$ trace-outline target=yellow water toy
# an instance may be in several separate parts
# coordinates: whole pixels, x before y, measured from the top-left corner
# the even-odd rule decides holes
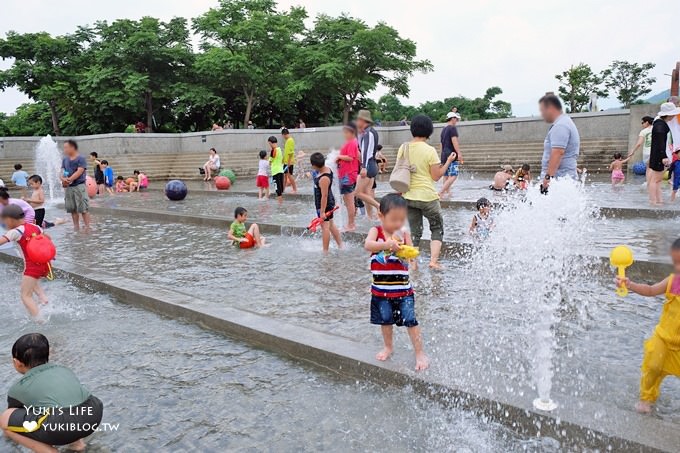
[[[634,263],[633,254],[630,248],[622,245],[614,248],[610,255],[610,264],[618,269],[618,277],[625,278],[625,269]],[[625,297],[628,293],[628,289],[624,284],[616,289],[617,296]]]
[[[414,259],[419,256],[419,249],[413,246],[402,244],[398,250],[395,255],[399,258],[403,260],[409,260]]]

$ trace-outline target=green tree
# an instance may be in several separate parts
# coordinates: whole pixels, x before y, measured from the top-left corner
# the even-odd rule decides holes
[[[97,22],[93,28],[84,30],[91,40],[87,55],[88,64],[82,73],[81,94],[85,99],[87,104],[96,106],[97,113],[105,118],[110,115],[105,110],[115,112],[114,124],[127,124],[134,122],[139,112],[145,112],[148,131],[153,127],[156,104],[163,106],[170,105],[177,95],[175,91],[176,86],[186,75],[186,68],[190,67],[192,55],[186,18],[174,18],[168,22],[163,22],[155,18],[145,17],[137,21],[124,19],[115,21],[109,24],[105,21]]]
[[[14,59],[12,66],[8,69],[0,72],[0,89],[15,86],[32,100],[45,102],[49,108],[51,116],[52,130],[55,135],[61,135],[58,106],[60,99],[68,98],[72,93],[73,71],[73,59],[80,54],[80,47],[78,41],[71,36],[53,37],[46,32],[21,34],[9,31],[5,39],[0,39],[0,57],[4,59]]]
[[[632,63],[626,61],[616,60],[607,69],[603,71],[603,75],[606,86],[615,92],[618,100],[622,103],[625,108],[629,108],[634,103],[651,92],[651,86],[657,79],[649,76],[649,72],[656,66],[652,63],[646,63],[642,64]]]
[[[45,102],[40,101],[36,102],[25,103],[16,108],[15,113],[10,115],[0,114],[0,137],[15,136],[43,136],[52,133],[52,119],[49,105]]]
[[[336,18],[320,14],[316,19],[314,29],[309,32],[305,41],[305,61],[311,84],[327,93],[333,93],[341,99],[343,108],[343,122],[348,121],[350,112],[358,100],[379,85],[385,86],[391,94],[405,96],[409,94],[408,78],[417,71],[428,72],[433,68],[429,60],[416,60],[416,44],[408,39],[401,38],[396,30],[384,23],[379,23],[372,28],[362,21],[345,15]]]
[[[602,87],[604,81],[603,77],[597,74],[586,64],[581,63],[555,76],[560,83],[558,90],[559,94],[569,105],[569,112],[581,112],[588,104],[593,93],[601,97],[607,97],[608,91]]]
[[[239,89],[245,102],[244,124],[250,120],[255,104],[272,90],[285,88],[288,73],[286,68],[294,59],[295,49],[300,45],[297,37],[304,32],[304,19],[308,16],[303,8],[295,7],[286,12],[277,12],[275,0],[220,0],[218,8],[211,8],[208,12],[193,20],[193,28],[201,37],[201,47],[205,52],[197,57],[197,68],[204,73],[212,72],[216,84]]]

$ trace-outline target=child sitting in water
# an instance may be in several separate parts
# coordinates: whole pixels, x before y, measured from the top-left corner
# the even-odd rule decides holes
[[[235,210],[235,220],[231,225],[228,233],[228,237],[233,243],[233,245],[242,249],[247,249],[255,247],[261,247],[265,246],[265,238],[261,236],[259,226],[254,223],[247,229],[245,223],[247,220],[248,213],[246,209],[242,207],[237,207]]]
[[[670,253],[675,273],[653,285],[636,283],[626,278],[616,278],[617,286],[625,285],[629,290],[641,295],[650,297],[665,295],[666,299],[660,319],[651,337],[647,339],[644,345],[644,355],[641,368],[642,374],[640,385],[640,400],[635,407],[639,413],[650,413],[653,405],[659,396],[661,384],[664,378],[669,375],[680,377],[680,239],[677,239],[672,245]]]
[[[629,161],[632,156],[632,154],[623,159],[621,153],[614,153],[614,161],[610,165],[612,186],[614,187],[623,183],[625,179],[625,176],[622,170],[623,164]]]
[[[316,212],[318,217],[324,220],[322,224],[322,237],[323,251],[328,252],[330,244],[331,234],[336,242],[339,248],[342,248],[342,241],[340,233],[333,220],[333,211],[336,205],[332,189],[331,190],[334,176],[332,171],[325,163],[325,158],[323,154],[317,152],[310,156],[310,162],[313,169],[316,173],[314,177],[314,195]]]
[[[134,170],[133,172],[134,176],[137,180],[137,185],[136,189],[137,191],[144,190],[148,189],[149,183],[148,178],[146,174],[138,170]]]
[[[672,187],[671,202],[675,201],[677,194],[677,192],[680,187],[680,149],[674,151],[675,160],[670,164],[669,171],[669,178],[672,182]]]
[[[429,360],[423,349],[423,343],[414,308],[414,292],[409,277],[409,263],[393,254],[400,249],[401,244],[412,245],[410,234],[401,231],[406,223],[408,206],[406,200],[399,194],[388,194],[380,201],[379,214],[381,225],[370,229],[364,245],[365,249],[371,253],[371,270],[373,278],[371,289],[372,296],[370,320],[371,324],[380,325],[385,347],[376,356],[376,360],[385,361],[393,354],[393,325],[405,326],[414,348],[416,359],[416,371],[425,370],[429,365]]]
[[[266,151],[263,150],[259,152],[259,160],[258,171],[256,181],[256,185],[258,188],[258,199],[265,200],[269,199],[269,179],[270,165]]]
[[[499,172],[495,174],[493,182],[489,187],[492,191],[502,192],[508,189],[510,182],[513,178],[514,172],[512,166],[508,165],[504,165]]]
[[[473,217],[469,230],[470,234],[479,239],[486,239],[493,228],[494,224],[493,218],[491,214],[491,204],[489,200],[483,197],[478,199],[476,203],[477,212]]]
[[[27,250],[27,245],[30,238],[34,235],[42,234],[43,229],[33,224],[25,222],[25,215],[21,207],[14,205],[8,205],[3,209],[1,217],[8,230],[0,238],[0,245],[10,242],[17,243],[23,254],[25,266],[21,283],[20,296],[23,303],[27,310],[34,320],[39,322],[43,321],[39,318],[40,310],[33,298],[34,293],[39,298],[41,305],[47,305],[48,299],[40,284],[40,280],[48,276],[50,271],[48,264],[35,263],[28,259]]]
[[[39,333],[30,333],[19,338],[12,347],[12,357],[15,370],[23,376],[11,386],[7,393],[8,404],[9,408],[0,415],[0,427],[6,436],[18,444],[35,452],[57,452],[54,446],[68,445],[68,449],[74,451],[85,451],[86,445],[83,439],[96,431],[102,419],[103,411],[103,403],[85,388],[71,370],[65,367],[49,363],[49,343],[47,338]]]
[[[528,187],[531,180],[530,164],[523,164],[517,172],[514,177],[514,183],[516,188],[520,190],[526,190]]]
[[[127,184],[122,176],[118,176],[116,179],[116,183],[115,188],[116,193],[126,193],[130,191]]]

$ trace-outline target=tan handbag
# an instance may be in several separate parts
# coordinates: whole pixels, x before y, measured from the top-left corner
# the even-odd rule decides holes
[[[409,159],[409,155],[410,143],[404,143],[401,148],[403,150],[402,157],[397,159],[389,180],[391,187],[397,192],[402,194],[408,192],[409,190],[411,179],[411,174],[416,172],[415,166],[412,166]]]

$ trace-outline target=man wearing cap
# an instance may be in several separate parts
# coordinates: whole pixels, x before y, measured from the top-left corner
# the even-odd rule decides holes
[[[648,192],[650,204],[655,205],[662,204],[661,185],[665,168],[669,165],[672,159],[672,149],[668,145],[669,132],[671,132],[670,123],[677,120],[675,116],[680,115],[680,108],[671,102],[667,102],[661,105],[660,110],[657,117],[652,124],[651,141],[650,158],[647,172]]]
[[[372,212],[371,207],[379,208],[379,203],[373,198],[373,187],[374,179],[377,175],[379,171],[375,156],[379,142],[379,137],[377,132],[373,127],[373,121],[370,111],[366,110],[360,110],[357,116],[356,125],[357,125],[360,151],[361,168],[355,193],[356,197],[363,201],[366,206],[367,215],[372,218]]]
[[[447,112],[447,124],[442,131],[440,137],[442,150],[441,151],[441,162],[442,166],[446,165],[448,159],[451,154],[455,154],[454,160],[451,162],[445,175],[445,180],[442,189],[439,193],[440,198],[448,196],[450,191],[451,186],[455,183],[459,172],[459,165],[463,163],[458,138],[458,131],[456,126],[461,118],[460,114],[455,111]]]
[[[500,171],[495,174],[493,182],[489,189],[500,192],[506,190],[508,186],[514,175],[514,171],[512,166],[508,165],[503,165]]]
[[[551,125],[544,142],[544,151],[542,160],[541,183],[541,192],[547,193],[551,180],[556,177],[564,177],[577,178],[577,161],[580,149],[580,136],[575,124],[570,117],[563,112],[561,100],[553,94],[547,94],[538,101],[542,118]]]

